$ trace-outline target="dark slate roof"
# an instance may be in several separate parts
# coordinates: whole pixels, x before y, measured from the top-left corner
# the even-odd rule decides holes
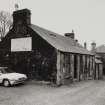
[[[69,52],[74,53],[85,54],[94,55],[86,49],[84,48],[78,43],[74,40],[65,36],[60,35],[56,33],[52,32],[48,30],[32,24],[31,26],[30,24],[30,28],[32,29],[39,35],[51,45],[58,50],[62,51],[63,52]]]
[[[102,45],[96,48],[96,53],[105,53],[105,45]]]

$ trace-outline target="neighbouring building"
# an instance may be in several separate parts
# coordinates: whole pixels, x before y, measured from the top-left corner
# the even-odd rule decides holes
[[[101,57],[97,55],[95,57],[95,73],[94,78],[97,79],[103,79],[103,62],[101,61]]]
[[[94,78],[95,60],[95,56],[85,48],[80,45],[76,39],[75,41],[75,36],[74,32],[70,33],[66,33],[65,35],[60,35],[58,34],[43,28],[36,25],[31,24],[31,15],[30,10],[26,9],[22,9],[24,10],[18,10],[13,12],[13,26],[6,36],[2,41],[0,44],[0,64],[7,66],[13,69],[14,71],[27,74],[28,78],[33,78],[37,80],[53,81],[59,85],[62,84],[69,83],[72,81],[76,80],[78,81],[88,79],[92,79]]]
[[[92,47],[91,52],[94,53],[95,57],[95,76],[94,74],[96,80],[97,79],[102,79],[104,74],[105,74],[105,65],[104,67],[105,61],[105,46],[103,45],[102,45],[98,47],[96,47],[96,43],[94,42],[92,42],[91,45]]]

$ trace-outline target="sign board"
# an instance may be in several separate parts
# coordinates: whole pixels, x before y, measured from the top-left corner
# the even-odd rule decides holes
[[[19,38],[11,39],[11,52],[15,52],[24,51],[32,51],[32,38],[30,37],[26,37],[24,38]]]

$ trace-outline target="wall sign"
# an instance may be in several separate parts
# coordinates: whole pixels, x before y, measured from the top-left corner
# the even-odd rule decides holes
[[[32,37],[27,37],[23,38],[19,38],[11,39],[11,52],[15,52],[24,51],[32,51]]]

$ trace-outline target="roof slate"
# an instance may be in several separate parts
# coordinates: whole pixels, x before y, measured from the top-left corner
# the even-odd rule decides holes
[[[48,30],[32,24],[28,27],[30,27],[32,29],[45,40],[51,45],[58,50],[62,51],[63,52],[67,52],[76,53],[83,54],[94,55],[86,49],[81,46],[83,45],[81,45],[74,40],[65,36],[52,32]]]

